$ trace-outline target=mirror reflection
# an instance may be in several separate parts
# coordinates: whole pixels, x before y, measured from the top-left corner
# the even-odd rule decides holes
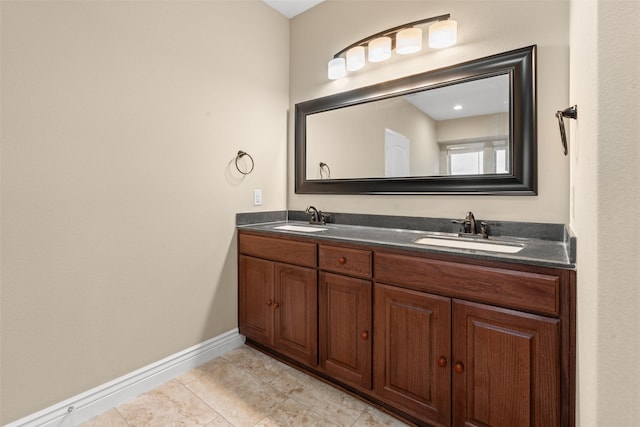
[[[311,114],[306,116],[306,180],[402,177],[429,177],[461,175],[510,174],[512,170],[510,150],[510,75],[505,73],[399,96]]]
[[[300,194],[492,194],[535,195],[537,187],[536,47],[530,46],[429,71],[298,103],[295,107],[295,193]]]

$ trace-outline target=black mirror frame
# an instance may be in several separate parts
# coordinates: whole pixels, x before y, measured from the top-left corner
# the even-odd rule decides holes
[[[537,119],[536,93],[536,45],[479,59],[378,84],[295,104],[295,193],[300,194],[470,194],[537,195]],[[306,117],[311,114],[445,86],[502,74],[510,74],[510,112],[511,174],[500,174],[452,176],[310,180],[306,179]]]

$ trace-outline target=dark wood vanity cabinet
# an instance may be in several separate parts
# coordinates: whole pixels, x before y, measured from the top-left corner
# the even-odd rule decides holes
[[[344,243],[331,245],[309,239],[284,238],[239,232],[239,329],[250,341],[305,364],[310,371],[323,376],[415,424],[428,426],[557,427],[574,426],[575,318],[575,271],[571,270],[378,248]]]
[[[452,355],[453,373],[453,426],[560,426],[560,320],[459,300],[453,300],[453,351]]]
[[[275,263],[252,257],[240,255],[238,272],[239,276],[239,326],[240,332],[247,337],[267,346],[274,346],[274,267]]]
[[[370,390],[372,386],[372,285],[371,281],[372,267],[372,251],[326,245],[320,244],[319,249],[319,331],[320,369],[327,374],[349,385]]]
[[[299,242],[289,242],[255,236],[241,236],[239,245],[242,251],[252,254],[239,256],[239,328],[241,333],[256,342],[274,349],[293,359],[311,366],[316,366],[318,357],[317,344],[317,281],[315,268],[282,263],[277,261],[290,261],[291,257],[296,258],[296,252],[301,257],[294,262],[315,266],[315,244],[307,244]]]
[[[372,347],[372,318],[371,307],[372,301],[371,282],[361,279],[344,276],[326,272],[319,272],[319,329],[320,369],[329,375],[348,384],[370,389],[372,385],[371,359]]]
[[[375,284],[375,375],[376,393],[418,418],[425,418],[444,426],[559,426],[560,400],[559,320],[424,293],[391,286]]]
[[[392,382],[397,363],[394,358],[402,358],[404,353],[420,354],[421,363],[413,362],[414,389],[406,390],[396,387],[392,394],[403,409],[416,417],[430,412],[430,421],[437,425],[512,427],[539,427],[572,425],[569,372],[571,341],[572,305],[570,271],[546,268],[490,263],[466,264],[444,260],[379,252],[375,258],[375,348],[376,361],[374,381],[376,390]],[[416,312],[414,322],[422,325],[414,329],[418,335],[410,338],[419,341],[399,348],[389,337],[402,336],[403,324],[395,325],[403,318],[398,314],[391,320],[394,305],[398,313],[409,311]],[[452,418],[448,418],[449,402],[438,401],[442,394],[450,393]]]
[[[448,298],[393,286],[376,284],[374,293],[375,305],[375,321],[374,325],[375,353],[374,380],[376,394],[419,419],[429,420],[443,426],[450,426],[451,412],[451,371],[450,367],[451,351],[451,302]]]

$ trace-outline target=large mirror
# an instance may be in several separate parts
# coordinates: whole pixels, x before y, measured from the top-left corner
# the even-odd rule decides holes
[[[362,194],[431,193],[460,194],[536,194],[536,142],[535,45],[445,68],[297,104],[295,121],[296,193]]]

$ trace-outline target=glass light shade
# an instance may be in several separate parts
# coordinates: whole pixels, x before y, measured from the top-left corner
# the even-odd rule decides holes
[[[422,46],[422,30],[418,28],[410,28],[399,31],[396,36],[396,52],[399,54],[409,54],[417,52],[421,50]]]
[[[357,46],[350,49],[346,52],[346,69],[349,71],[355,71],[360,69],[364,67],[365,63],[365,48],[362,46]]]
[[[391,38],[384,36],[385,37],[380,37],[373,40],[368,44],[368,58],[370,62],[380,62],[389,59],[391,56]]]
[[[346,75],[345,59],[340,57],[339,58],[335,58],[328,62],[328,78],[332,80],[340,79]]]
[[[434,48],[443,48],[451,46],[455,44],[457,40],[457,22],[452,20],[443,20],[445,21],[440,21],[433,24],[429,27],[429,47]]]

